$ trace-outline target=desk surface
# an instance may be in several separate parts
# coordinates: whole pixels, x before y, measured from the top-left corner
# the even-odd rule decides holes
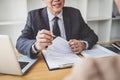
[[[30,68],[30,69],[25,75],[21,76],[8,75],[0,74],[0,80],[62,80],[65,76],[69,74],[71,70],[71,68],[57,70],[49,71],[45,62],[41,54],[40,57],[40,58],[35,65]]]

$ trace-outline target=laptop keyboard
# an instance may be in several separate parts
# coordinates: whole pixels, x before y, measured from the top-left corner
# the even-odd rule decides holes
[[[19,62],[21,69],[22,69],[30,62]]]

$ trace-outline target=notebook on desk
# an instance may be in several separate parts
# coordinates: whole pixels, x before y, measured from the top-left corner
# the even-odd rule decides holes
[[[23,75],[34,63],[38,60],[38,58],[36,59],[30,59],[29,57],[19,54],[20,55],[16,55],[14,48],[12,45],[11,41],[10,40],[9,36],[5,35],[0,35],[0,73],[7,74],[19,75]]]
[[[120,47],[117,43],[116,45],[116,41],[110,44],[101,44],[101,46],[105,47],[105,48],[110,50],[118,54],[120,54]]]

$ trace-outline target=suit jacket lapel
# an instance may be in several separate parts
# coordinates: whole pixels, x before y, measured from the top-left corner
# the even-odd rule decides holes
[[[42,18],[40,19],[43,19],[42,25],[43,29],[45,29],[50,30],[49,23],[48,15],[47,12],[47,8],[45,7],[42,11],[41,16]]]
[[[70,32],[70,20],[69,13],[67,13],[67,12],[63,7],[63,16],[64,24],[66,35],[66,39],[69,40],[70,38],[71,33]]]
[[[66,39],[69,40],[71,35],[70,30],[70,19],[69,14],[63,7],[63,16],[64,24],[66,35]],[[47,12],[47,8],[44,8],[41,13],[40,16],[41,20],[40,18],[41,25],[40,23],[41,29],[45,29],[50,30],[49,21]]]

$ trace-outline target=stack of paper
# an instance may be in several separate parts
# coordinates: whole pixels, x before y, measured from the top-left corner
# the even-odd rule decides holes
[[[71,67],[75,62],[79,61],[80,57],[78,56],[74,53],[72,51],[68,43],[69,42],[64,39],[60,37],[58,37],[53,40],[52,45],[49,46],[47,50],[43,50],[42,53],[43,51],[43,55],[45,59],[49,69],[50,70],[62,68]]]

